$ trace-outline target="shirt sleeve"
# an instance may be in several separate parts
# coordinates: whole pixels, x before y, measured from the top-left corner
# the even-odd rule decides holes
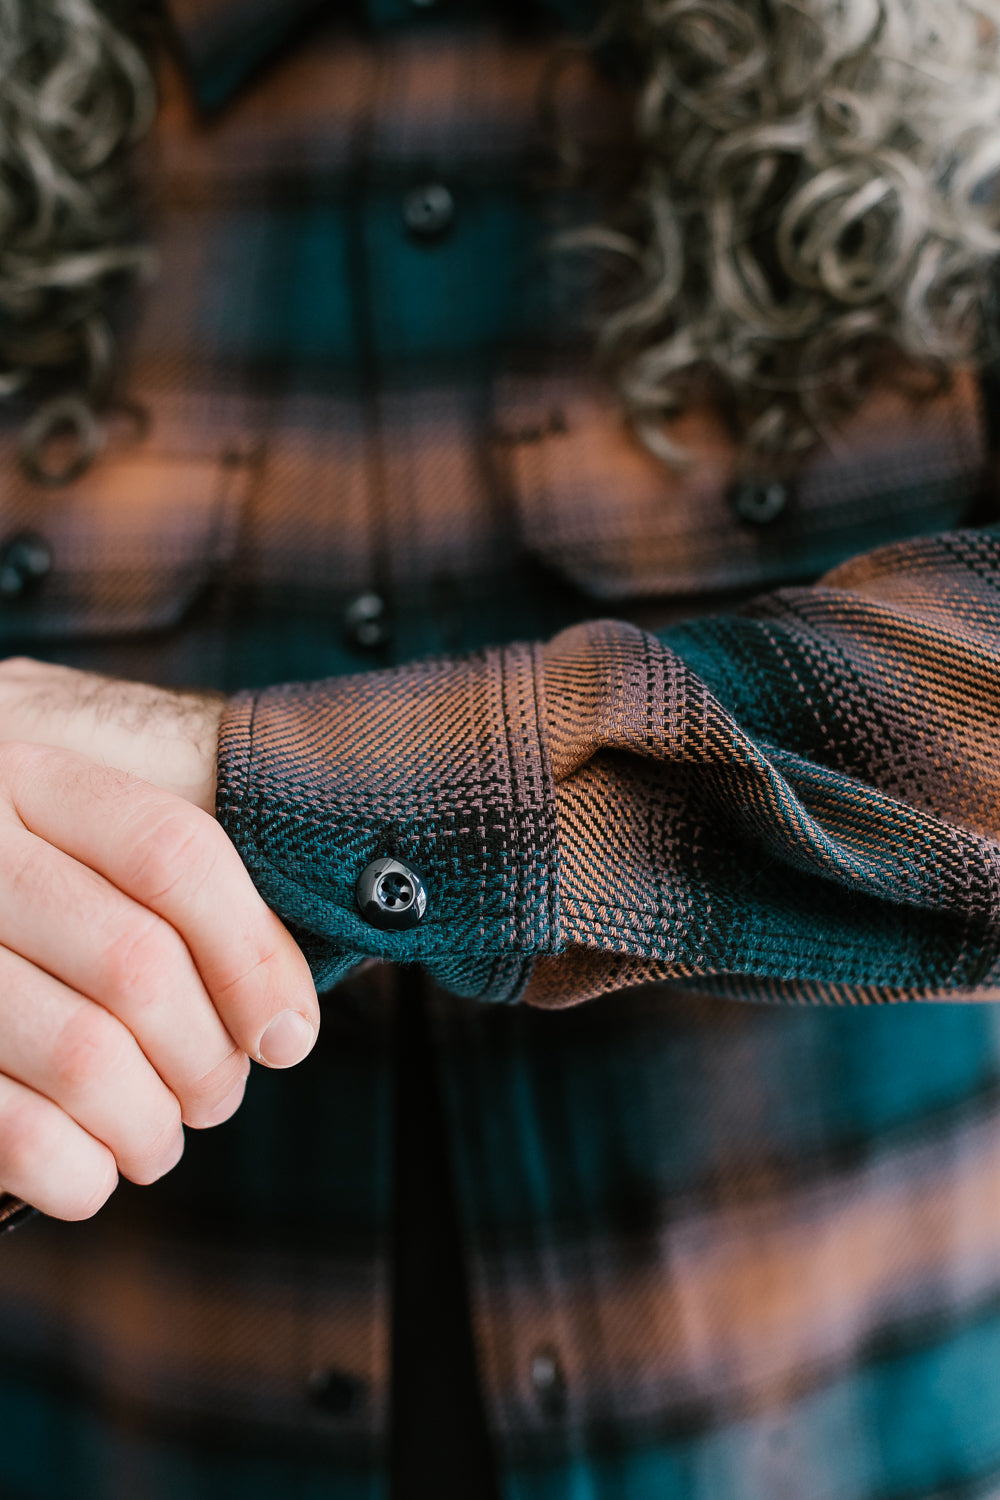
[[[767,595],[737,614],[699,620],[653,635],[616,620],[581,623],[544,644],[521,645],[236,696],[227,706],[220,738],[218,814],[266,900],[293,927],[323,988],[367,956],[422,964],[447,988],[470,997],[557,1005],[659,978],[746,998],[841,1003],[927,998],[1000,998],[1000,534],[987,528],[913,541],[855,559],[812,586]],[[408,931],[380,931],[358,909],[354,888],[363,869],[384,855],[420,870],[429,896],[423,919]]]

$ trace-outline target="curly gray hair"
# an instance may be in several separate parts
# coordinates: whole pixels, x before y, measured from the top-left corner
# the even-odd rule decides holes
[[[150,264],[150,251],[133,241],[126,152],[151,123],[156,96],[144,53],[129,31],[140,8],[134,5],[117,17],[108,5],[83,0],[0,0],[0,397],[26,391],[36,404],[24,436],[29,455],[60,420],[88,422],[107,395],[113,372],[113,338],[107,312],[114,285]]]
[[[884,372],[927,380],[952,362],[982,362],[990,352],[991,273],[1000,247],[1000,5],[997,0],[627,0],[618,13],[640,68],[635,116],[642,161],[635,197],[639,217],[629,233],[605,231],[597,239],[628,257],[633,269],[626,297],[600,328],[599,346],[612,365],[622,398],[644,443],[669,462],[684,462],[669,425],[706,388],[728,413],[747,464],[767,471],[792,465],[821,438],[834,442],[837,425]]]
[[[620,0],[618,18],[638,61],[636,122],[640,159],[632,225],[593,237],[626,256],[633,269],[628,292],[600,328],[597,345],[611,365],[626,409],[647,446],[670,462],[683,462],[670,422],[706,389],[729,416],[748,461],[764,470],[791,465],[821,438],[834,442],[837,424],[887,368],[898,376],[936,376],[955,361],[982,361],[989,351],[991,272],[1000,247],[1000,0]],[[109,391],[115,356],[108,312],[112,289],[151,261],[132,237],[127,152],[153,118],[155,88],[133,28],[142,0],[0,0],[0,396],[27,390],[37,405],[24,434],[29,460],[60,418],[88,422]]]

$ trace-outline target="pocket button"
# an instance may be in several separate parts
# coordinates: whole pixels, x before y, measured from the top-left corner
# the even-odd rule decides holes
[[[789,487],[779,480],[765,481],[747,481],[732,486],[728,496],[732,507],[739,519],[751,525],[762,526],[770,525],[784,513],[789,503],[790,497]]]
[[[25,598],[36,592],[51,571],[53,562],[51,549],[45,539],[34,533],[26,532],[13,535],[0,543],[0,598],[13,601]]]

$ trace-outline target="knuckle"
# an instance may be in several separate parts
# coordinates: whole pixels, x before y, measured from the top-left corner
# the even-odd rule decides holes
[[[155,902],[168,898],[182,882],[198,883],[207,876],[215,859],[215,842],[211,835],[214,824],[208,817],[198,817],[198,810],[181,803],[178,798],[178,805],[166,811],[161,810],[139,837],[132,874],[135,887],[145,901]]]
[[[183,944],[174,930],[160,918],[150,913],[143,917],[130,919],[125,931],[115,938],[104,951],[101,959],[99,979],[103,991],[118,1000],[126,1000],[142,1007],[150,1003],[162,987],[164,977],[176,971],[184,957]]]
[[[231,968],[211,985],[213,998],[225,1005],[227,1014],[245,1018],[248,1023],[254,1015],[262,1021],[273,1013],[275,1000],[281,999],[281,1007],[299,1009],[318,1018],[318,1003],[316,990],[308,964],[299,946],[277,917],[264,906],[258,924],[233,948]]]
[[[180,1106],[174,1100],[174,1108],[165,1110],[160,1118],[150,1126],[141,1142],[126,1153],[121,1151],[118,1158],[121,1169],[130,1180],[140,1185],[147,1185],[159,1179],[174,1166],[179,1158],[178,1143],[182,1126]]]
[[[205,1122],[241,1081],[248,1076],[250,1066],[247,1054],[235,1046],[223,1059],[205,1074],[187,1084],[183,1090],[181,1100],[185,1122],[196,1129]]]
[[[75,1099],[119,1068],[126,1051],[132,1046],[130,1035],[112,1015],[98,1006],[85,1004],[76,1008],[54,1038],[49,1059],[50,1074],[58,1098]]]

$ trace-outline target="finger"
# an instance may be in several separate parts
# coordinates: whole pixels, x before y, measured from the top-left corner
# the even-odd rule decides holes
[[[230,1117],[239,1103],[249,1064],[245,1052],[234,1044],[204,986],[187,946],[170,923],[136,903],[103,877],[10,818],[2,827],[3,858],[0,862],[0,942],[74,990],[105,1007],[124,1024],[181,1107],[184,1122],[200,1128]]]
[[[319,1027],[319,1008],[307,963],[294,940],[258,894],[234,846],[213,818],[199,809],[144,782],[68,751],[9,742],[0,747],[0,775],[7,783],[16,812],[30,830],[99,873],[134,900],[163,917],[183,938],[227,1030],[240,1047],[269,1066],[289,1066],[308,1053]]]
[[[129,1031],[105,1009],[83,998],[18,955],[0,947],[0,1073],[43,1095],[72,1118],[86,1133],[109,1148],[121,1173],[137,1183],[153,1182],[176,1165],[184,1148],[179,1104],[147,1061]]]
[[[117,1171],[112,1153],[48,1099],[16,1081],[0,1075],[0,1183],[9,1192],[38,1208],[41,1212],[60,1219],[78,1220],[90,1217],[105,1203],[117,1184]]]

